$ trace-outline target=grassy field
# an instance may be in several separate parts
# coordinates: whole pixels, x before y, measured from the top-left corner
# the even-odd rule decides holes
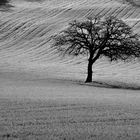
[[[24,100],[24,101],[5,99],[1,99],[0,104],[1,109],[0,114],[0,136],[1,140],[8,140],[6,139],[14,140],[18,140],[16,139],[23,140],[125,140],[139,140],[140,136],[140,113],[139,109],[134,108],[130,106],[116,105],[111,105],[108,103],[93,102],[93,104],[77,102],[73,103],[65,103],[57,101],[38,101]]]
[[[122,19],[127,23],[138,33],[140,32],[140,8],[130,4],[121,0],[43,0],[42,3],[30,2],[22,0],[11,0],[13,6],[8,9],[0,9],[0,140],[140,140],[140,91],[138,90],[140,86],[140,65],[138,61],[134,61],[129,63],[110,63],[105,59],[100,60],[93,66],[94,78],[94,82],[88,85],[83,82],[85,80],[87,63],[86,58],[80,57],[75,58],[71,57],[62,57],[57,53],[55,49],[50,47],[51,43],[51,36],[66,28],[69,22],[75,19],[81,20],[90,16],[101,15],[103,16],[112,15]]]
[[[0,83],[0,139],[3,140],[125,140],[139,140],[140,136],[140,102],[139,104],[140,97],[139,90],[116,89],[101,87],[103,88],[96,87],[94,86],[82,85],[78,82],[71,81],[67,80],[45,79],[39,79],[32,77],[24,79],[15,76],[9,79],[1,75]]]

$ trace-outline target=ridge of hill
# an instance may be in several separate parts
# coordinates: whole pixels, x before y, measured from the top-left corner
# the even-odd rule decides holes
[[[15,6],[8,12],[0,12],[0,59],[1,69],[4,71],[8,69],[13,70],[42,70],[46,70],[50,72],[59,74],[64,72],[74,73],[81,76],[86,74],[86,63],[85,58],[78,57],[76,58],[68,57],[64,58],[60,57],[56,50],[50,47],[51,36],[66,28],[68,23],[73,20],[76,19],[80,20],[90,16],[99,15],[105,16],[106,15],[112,15],[122,19],[131,26],[132,26],[135,32],[138,33],[140,32],[140,8],[131,5],[127,3],[123,3],[119,0],[74,0],[45,0],[40,3],[32,2],[28,2],[20,0],[15,0],[11,3]],[[104,60],[99,60],[94,66],[94,71],[97,77],[109,77],[122,78],[127,79],[127,77],[135,79],[136,81],[140,81],[138,75],[140,75],[139,68],[139,63],[135,62],[127,64],[119,63],[113,63],[111,64]],[[54,72],[51,72],[53,68]]]

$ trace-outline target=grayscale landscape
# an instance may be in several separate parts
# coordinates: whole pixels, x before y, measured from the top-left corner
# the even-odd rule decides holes
[[[140,34],[140,2],[136,0],[63,0],[11,0],[8,6],[4,6],[0,7],[0,140],[140,140],[140,64],[139,60],[134,60],[130,62],[125,62],[119,61],[115,62],[111,62],[106,58],[99,59],[93,66],[93,82],[89,83],[84,82],[87,75],[87,57],[79,56],[75,57],[71,56],[61,56],[54,47],[51,47],[53,40],[53,36],[57,34],[67,27],[69,22],[76,20],[83,20],[94,15],[107,16],[111,15],[119,18],[132,27],[135,33]]]

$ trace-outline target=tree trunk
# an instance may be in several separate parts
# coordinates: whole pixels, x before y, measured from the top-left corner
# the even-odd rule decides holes
[[[92,64],[93,66],[92,60],[89,60],[88,64],[87,77],[86,82],[85,80],[86,83],[91,82],[92,82]]]

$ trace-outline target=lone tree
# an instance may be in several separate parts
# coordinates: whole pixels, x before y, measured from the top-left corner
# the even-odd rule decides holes
[[[0,0],[0,6],[1,6],[5,5],[9,3],[9,0]]]
[[[140,43],[139,38],[137,34],[133,33],[132,29],[125,23],[121,20],[120,20],[115,17],[109,16],[111,17],[101,18],[89,18],[85,21],[80,22],[76,21],[76,20],[70,23],[69,22],[69,27],[64,30],[54,37],[54,42],[53,46],[57,47],[57,48],[65,54],[76,55],[74,56],[81,55],[88,55],[88,64],[87,77],[86,82],[92,82],[92,66],[96,61],[97,60],[103,56],[108,57],[110,61],[122,60],[124,61],[133,59],[138,58],[140,57]]]

